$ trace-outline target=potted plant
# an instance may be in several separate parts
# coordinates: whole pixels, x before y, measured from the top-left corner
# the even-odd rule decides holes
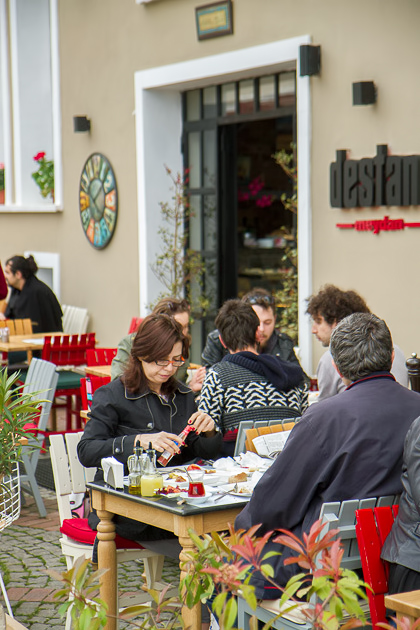
[[[186,298],[190,304],[192,313],[201,316],[205,315],[209,307],[210,301],[210,296],[204,289],[204,271],[209,268],[200,252],[188,247],[189,235],[189,222],[193,214],[187,194],[188,170],[183,177],[180,173],[174,174],[166,165],[165,167],[167,174],[171,181],[171,189],[173,193],[171,202],[160,202],[162,225],[157,231],[161,239],[161,247],[160,251],[150,268],[166,290],[157,297],[156,302],[165,297]]]
[[[54,201],[54,161],[46,159],[46,152],[40,152],[32,158],[38,163],[38,169],[34,172],[32,174],[33,179],[39,187],[42,196],[45,198],[51,195],[52,200]]]

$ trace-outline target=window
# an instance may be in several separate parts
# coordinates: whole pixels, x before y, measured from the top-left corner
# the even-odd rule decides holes
[[[5,208],[9,210],[54,211],[62,199],[61,169],[60,108],[59,96],[57,0],[0,0],[0,163],[4,164],[5,198]],[[54,161],[55,171],[54,191],[55,199],[42,197],[39,189],[31,174],[38,168],[33,156],[45,151],[46,159]]]

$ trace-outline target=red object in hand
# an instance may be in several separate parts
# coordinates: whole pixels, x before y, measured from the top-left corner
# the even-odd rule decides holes
[[[191,497],[201,497],[205,495],[205,490],[203,482],[197,482],[191,481],[189,484],[188,492],[188,496]]]

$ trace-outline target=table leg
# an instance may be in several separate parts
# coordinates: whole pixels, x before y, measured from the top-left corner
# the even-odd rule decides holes
[[[113,514],[102,510],[98,510],[97,514],[100,520],[97,528],[98,534],[98,569],[107,569],[106,574],[101,578],[100,585],[100,597],[108,606],[108,614],[112,616],[109,617],[105,626],[105,630],[116,630],[118,623],[116,617],[118,612],[117,609],[117,567],[115,537],[115,525],[112,521]]]
[[[201,603],[198,603],[193,609],[189,609],[186,605],[182,607],[182,617],[184,624],[184,628],[191,630],[201,630]],[[185,578],[187,574],[182,568],[182,563],[188,559],[187,554],[191,551],[197,550],[193,542],[189,536],[183,537],[179,535],[179,542],[182,548],[180,554],[180,563],[181,573],[180,578],[181,580]]]

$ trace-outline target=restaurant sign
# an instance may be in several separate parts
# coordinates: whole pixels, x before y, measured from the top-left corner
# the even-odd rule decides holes
[[[342,223],[335,225],[341,229],[354,229],[357,231],[372,231],[375,235],[383,231],[394,231],[403,230],[406,228],[416,228],[420,227],[420,222],[412,223],[414,222],[407,223],[402,219],[395,219],[391,220],[387,215],[382,219],[376,220],[360,220],[353,223]]]
[[[337,150],[336,155],[336,161],[330,165],[330,202],[332,207],[341,208],[375,207],[384,206],[405,206],[420,205],[420,155],[414,155],[402,156],[388,155],[388,145],[377,145],[376,157],[357,160],[347,159],[347,150]]]

